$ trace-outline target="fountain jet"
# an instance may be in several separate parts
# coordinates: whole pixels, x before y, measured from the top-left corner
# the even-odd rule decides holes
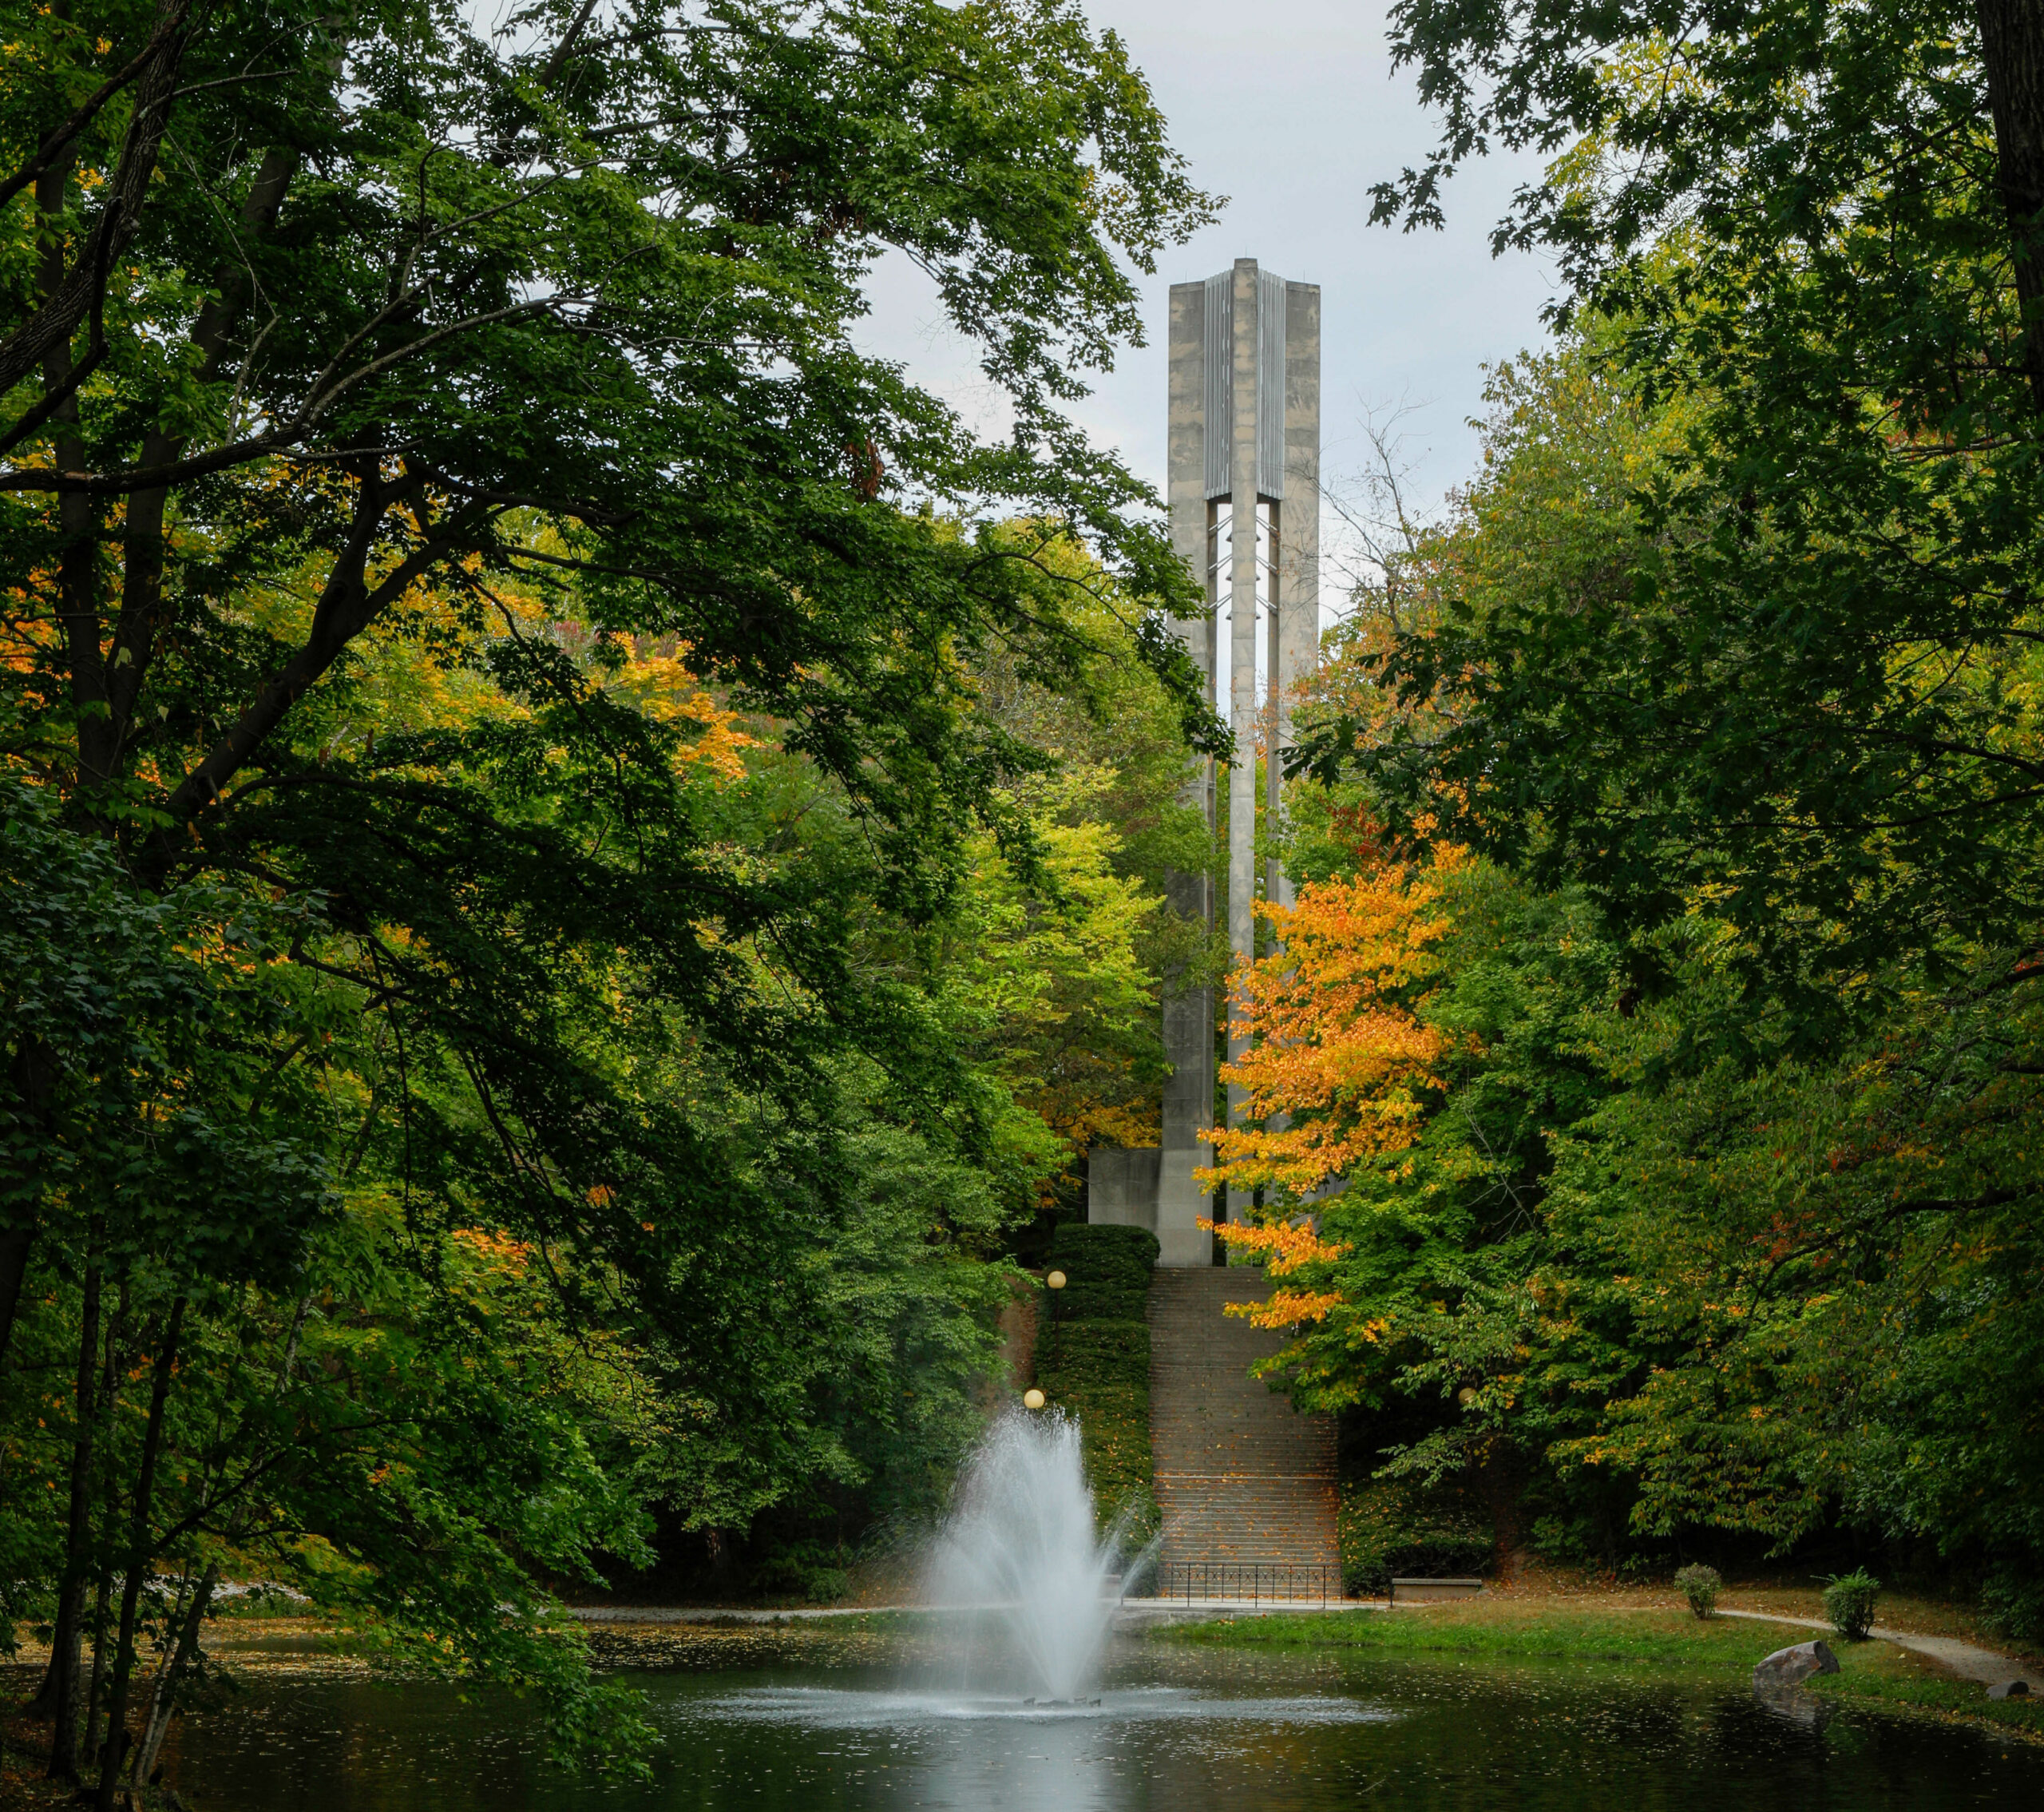
[[[991,1630],[1006,1667],[1041,1699],[1070,1703],[1095,1680],[1115,1604],[1109,1588],[1123,1545],[1119,1522],[1103,1539],[1096,1534],[1094,1501],[1084,1474],[1078,1423],[1058,1410],[1031,1414],[1013,1410],[996,1420],[976,1449],[962,1476],[955,1509],[933,1556],[928,1580],[931,1601],[972,1618],[975,1638]]]

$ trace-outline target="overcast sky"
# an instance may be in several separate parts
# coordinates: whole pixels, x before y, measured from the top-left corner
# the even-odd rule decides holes
[[[1323,300],[1323,463],[1330,487],[1364,462],[1357,429],[1366,408],[1415,405],[1402,425],[1420,495],[1434,498],[1469,472],[1477,444],[1466,419],[1480,410],[1483,365],[1543,342],[1539,308],[1555,288],[1548,268],[1529,256],[1490,256],[1487,236],[1516,183],[1537,173],[1536,165],[1495,160],[1465,172],[1450,188],[1448,231],[1408,235],[1366,224],[1369,184],[1420,161],[1434,141],[1433,123],[1417,106],[1411,73],[1392,73],[1380,0],[1087,0],[1095,24],[1119,32],[1143,72],[1199,186],[1230,198],[1218,223],[1164,256],[1147,289],[1147,346],[1127,353],[1077,411],[1081,421],[1161,491],[1164,476],[1167,292],[1170,283],[1205,277],[1247,256],[1291,280],[1319,283]],[[1000,428],[969,351],[944,331],[940,311],[914,272],[891,267],[875,286],[875,315],[861,338],[871,349],[896,359],[991,430]],[[1322,576],[1324,621],[1340,606],[1333,562]],[[1322,541],[1334,553],[1341,537],[1338,522],[1325,520]]]

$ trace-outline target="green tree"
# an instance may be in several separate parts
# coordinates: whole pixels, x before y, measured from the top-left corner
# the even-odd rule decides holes
[[[1353,1167],[1293,1287],[1326,1307],[1285,1362],[1304,1396],[1365,1410],[1379,1460],[1395,1470],[1522,1489],[1519,1525],[1555,1556],[1615,1558],[1628,1544],[1727,1540],[1785,1556],[1843,1539],[1891,1544],[1897,1563],[1940,1555],[1951,1584],[1979,1582],[2016,1632],[2035,1630],[2044,1561],[2030,1513],[2034,1428],[2015,1375],[2037,1350],[2040,1259],[2034,1240],[2033,967],[1947,923],[1873,940],[1875,921],[1783,904],[1784,936],[1769,942],[1724,906],[1747,874],[1734,864],[1686,869],[1671,833],[1666,911],[1606,914],[1596,894],[1609,871],[1551,837],[1538,787],[1595,789],[1598,744],[1495,767],[1468,787],[1417,760],[1420,743],[1483,735],[1483,676],[1404,697],[1376,687],[1386,658],[1437,658],[1539,612],[1559,626],[1641,618],[1638,573],[1684,554],[1680,523],[1652,510],[1651,491],[1709,416],[1708,398],[1642,397],[1618,330],[1593,327],[1555,351],[1494,372],[1484,467],[1438,531],[1416,537],[1395,598],[1372,597],[1326,680],[1325,711],[1345,714],[1360,747],[1401,748],[1410,766],[1350,769],[1333,787],[1297,791],[1301,859],[1322,874],[1366,873],[1410,847],[1375,818],[1384,798],[1468,824],[1517,822],[1520,872],[1479,862],[1414,1013],[1472,1041],[1442,1083],[1418,1140],[1385,1163]],[[1873,966],[1854,976],[1829,967],[1858,938]]]
[[[964,1049],[921,976],[859,960],[880,924],[897,943],[951,910],[988,834],[1021,859],[1030,839],[1012,783],[1050,759],[974,704],[992,650],[1040,688],[1074,689],[1105,651],[1084,578],[1024,557],[996,524],[1018,513],[1086,541],[1125,599],[1118,634],[1157,676],[1178,735],[1223,741],[1159,613],[1191,598],[1138,484],[1087,446],[1060,411],[1136,323],[1130,268],[1206,216],[1122,47],[1059,5],[541,4],[489,38],[458,7],[196,9],[17,7],[0,106],[2,327],[5,759],[50,798],[101,907],[24,919],[24,975],[87,975],[110,1049],[132,1037],[122,965],[94,977],[93,914],[134,923],[208,888],[278,929],[209,951],[191,985],[240,1005],[198,1021],[157,1084],[208,1105],[222,1151],[141,1140],[155,1098],[93,1108],[137,1148],[176,1238],[97,1244],[89,1190],[53,1160],[74,1148],[61,999],[11,1044],[1,1354],[76,1371],[73,1410],[6,1481],[10,1560],[54,1481],[81,1477],[84,1568],[39,1552],[25,1608],[119,1601],[85,1737],[122,1725],[159,1565],[193,1581],[166,1640],[172,1690],[218,1569],[259,1566],[381,1636],[394,1657],[540,1688],[568,1740],[629,1745],[537,1583],[640,1557],[647,1507],[675,1499],[706,1529],[855,1474],[897,1496],[945,1453],[987,1348],[985,1241],[1017,1193],[1012,1100]],[[888,248],[917,260],[1016,405],[1015,435],[992,446],[852,341],[867,271]],[[869,1398],[929,1365],[933,1413],[866,1410],[828,1361],[854,1352]],[[215,1199],[182,1172],[279,1132],[273,1160]],[[100,1804],[119,1789],[120,1740],[103,1745]],[[75,1699],[77,1644],[65,1642],[53,1685]],[[771,749],[733,767],[737,724]]]
[[[2044,430],[2044,302],[2036,244],[2044,192],[2035,9],[2002,4],[1660,3],[1539,6],[1410,0],[1393,14],[1396,55],[1419,68],[1422,97],[1444,110],[1444,141],[1428,165],[1377,190],[1377,219],[1437,221],[1447,174],[1492,141],[1555,153],[1547,181],[1524,189],[1498,241],[1551,248],[1614,383],[1647,406],[1679,406],[1663,458],[1632,485],[1641,538],[1596,593],[1528,589],[1484,605],[1451,599],[1436,628],[1386,648],[1379,675],[1413,707],[1436,707],[1450,727],[1438,741],[1411,725],[1365,747],[1353,723],[1327,724],[1309,747],[1329,772],[1353,753],[1399,812],[1451,811],[1458,832],[1555,883],[1580,877],[1630,928],[1699,909],[1737,928],[1749,985],[1791,995],[1813,1021],[1836,1015],[1837,989],[1906,949],[1963,967],[1970,942],[2030,950],[2040,902],[2035,681],[2038,440]]]

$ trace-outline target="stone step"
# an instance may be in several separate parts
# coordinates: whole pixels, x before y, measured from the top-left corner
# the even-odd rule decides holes
[[[1223,1313],[1227,1303],[1262,1300],[1269,1287],[1260,1270],[1237,1267],[1158,1270],[1150,1292],[1151,1432],[1165,1564],[1289,1566],[1298,1568],[1339,1566],[1335,1514],[1336,1437],[1333,1417],[1297,1414],[1285,1395],[1249,1374],[1253,1364],[1282,1350],[1288,1335]]]

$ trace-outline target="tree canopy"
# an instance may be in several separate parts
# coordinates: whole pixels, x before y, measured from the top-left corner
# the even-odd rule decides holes
[[[1432,160],[1376,191],[1377,218],[1437,220],[1452,169],[1492,142],[1555,153],[1547,180],[1522,191],[1498,238],[1552,251],[1568,284],[1558,316],[1579,320],[1620,425],[1645,410],[1658,443],[1650,466],[1625,474],[1606,461],[1637,529],[1607,535],[1606,557],[1484,601],[1452,597],[1429,633],[1384,648],[1380,679],[1428,720],[1363,747],[1353,724],[1332,719],[1303,749],[1328,774],[1351,755],[1383,779],[1387,810],[1450,811],[1456,833],[1555,880],[1580,874],[1629,926],[1701,907],[1735,926],[1757,987],[1806,978],[1808,1012],[1901,949],[1931,957],[1976,942],[2027,949],[2039,906],[2033,695],[2044,306],[2036,254],[2044,125],[2034,8],[1888,4],[1448,6],[1414,0],[1394,10],[1396,48],[1444,117]]]
[[[0,558],[6,1077],[0,1162],[0,1361],[9,1377],[0,1612],[50,1631],[56,1774],[97,1768],[99,1804],[147,1773],[165,1719],[208,1665],[198,1632],[222,1580],[271,1580],[366,1632],[393,1666],[453,1669],[540,1691],[564,1748],[631,1765],[629,1704],[593,1681],[553,1595],[694,1543],[712,1568],[777,1517],[798,1576],[842,1564],[843,1532],[929,1512],[976,1424],[1016,1235],[1065,1184],[1075,1128],[1143,1114],[1162,1069],[1135,1022],[1173,937],[1156,890],[1166,854],[1205,851],[1173,800],[1189,750],[1227,746],[1164,615],[1197,605],[1140,484],[1070,423],[1087,376],[1137,335],[1135,273],[1208,216],[1122,46],[1064,4],[538,4],[487,30],[457,6],[162,4],[14,8],[0,90]],[[883,256],[912,260],[1012,403],[1013,432],[990,443],[858,341],[867,280]]]
[[[1491,371],[1482,466],[1435,522],[1392,538],[1301,720],[1290,839],[1300,902],[1273,917],[1278,949],[1238,981],[1237,1013],[1273,1047],[1254,1067],[1264,1131],[1217,1140],[1216,1175],[1261,1191],[1260,1224],[1223,1231],[1283,1279],[1265,1316],[1299,1329],[1278,1370],[1304,1403],[1349,1413],[1379,1489],[1474,1494],[1499,1548],[1611,1568],[1670,1560],[1693,1544],[1750,1558],[1869,1552],[1981,1598],[2019,1640],[2044,1628],[2030,1392],[2042,1282],[2033,1144],[2039,868],[2037,478],[2044,410],[2037,9],[1997,4],[1404,4],[1394,10],[1395,47],[1443,118],[1435,155],[1375,192],[1379,220],[1436,224],[1456,167],[1497,143],[1549,157],[1497,232],[1559,260],[1555,343]],[[1360,1041],[1376,1061],[1330,1091],[1328,1056]],[[1293,997],[1296,970],[1368,983]],[[1324,1146],[1334,1166],[1271,1162]],[[1425,928],[1423,962],[1389,960]]]

